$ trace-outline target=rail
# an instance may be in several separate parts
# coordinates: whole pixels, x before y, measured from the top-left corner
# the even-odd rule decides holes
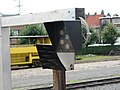
[[[77,90],[83,88],[89,87],[93,87],[105,85],[110,84],[120,83],[120,76],[116,76],[114,77],[100,78],[101,79],[90,80],[82,82],[69,84],[66,85],[66,90]],[[53,86],[49,86],[47,87],[37,88],[27,89],[30,90],[53,90]]]

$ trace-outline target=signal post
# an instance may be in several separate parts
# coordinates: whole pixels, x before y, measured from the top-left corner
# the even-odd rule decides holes
[[[79,20],[69,20],[71,21],[65,20],[60,20],[62,21],[45,22],[44,24],[47,31],[52,44],[53,45],[44,45],[38,44],[37,47],[38,52],[41,59],[41,62],[43,69],[53,69],[53,82],[54,90],[65,90],[66,88],[66,82],[65,71],[70,70],[74,70],[75,52],[80,51],[82,47],[81,28],[81,21]]]
[[[53,68],[53,89],[56,90],[66,90],[66,80],[65,71],[63,70],[54,70]]]

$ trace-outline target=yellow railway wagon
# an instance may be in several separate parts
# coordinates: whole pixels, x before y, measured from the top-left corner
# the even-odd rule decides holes
[[[20,46],[15,46],[14,48],[13,45],[10,49],[11,63],[12,66],[17,66],[15,65],[19,66],[28,65],[26,66],[33,67],[31,66],[37,67],[41,65],[40,63],[40,59],[37,52],[36,46],[32,45],[26,45],[22,46],[24,45],[18,45]],[[44,44],[51,44],[50,40],[48,36],[43,36],[37,37],[39,36],[35,37],[34,35],[34,38],[36,38],[37,43]],[[30,35],[29,38],[31,38]],[[20,36],[19,37],[20,39]],[[15,40],[15,37],[14,38]]]

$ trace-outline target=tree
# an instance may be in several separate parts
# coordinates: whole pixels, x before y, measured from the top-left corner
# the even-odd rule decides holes
[[[25,36],[30,36],[43,35],[47,34],[43,25],[44,24],[34,24],[36,25],[31,25],[25,26],[21,32],[20,31],[20,35]]]
[[[89,28],[91,35],[90,39],[88,43],[89,44],[94,44],[98,42],[98,34],[96,33],[94,28],[92,27]]]
[[[106,27],[105,25],[102,31],[102,36],[103,42],[109,44],[114,45],[114,44],[118,37],[118,33],[116,28],[117,27],[112,24],[112,23],[108,23],[107,25],[106,23]]]
[[[16,36],[15,31],[16,30],[10,30],[10,36]]]
[[[92,27],[89,28],[91,34],[89,39],[87,43],[85,44],[86,48],[89,44],[96,44],[94,43],[98,42],[98,34],[96,33],[94,28]],[[82,43],[85,43],[86,42],[87,32],[85,28],[83,26],[82,29]]]
[[[101,14],[105,15],[104,14],[104,10],[101,10]]]
[[[89,11],[87,15],[89,16],[90,15]]]
[[[22,31],[21,31],[19,35],[24,36],[30,36],[43,35],[47,35],[47,33],[45,29],[43,24],[36,24],[34,25],[29,25],[24,27]],[[21,43],[24,44],[28,44],[28,40],[26,39],[21,39]],[[35,43],[35,39],[31,39],[30,43],[31,41],[31,43]]]
[[[110,13],[106,13],[108,14],[106,15],[111,17]]]
[[[94,15],[97,15],[97,12],[95,12]]]
[[[109,22],[105,20],[101,23],[100,30],[103,31],[103,28],[109,24]]]
[[[10,36],[18,36],[19,31],[15,29],[11,28],[13,29],[10,29]]]

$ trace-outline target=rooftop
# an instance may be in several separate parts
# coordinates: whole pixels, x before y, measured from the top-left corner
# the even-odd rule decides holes
[[[101,17],[105,17],[104,16],[103,14],[99,14],[97,15],[88,15],[86,16],[86,20],[88,24],[88,26],[92,26],[96,27],[100,26],[100,22],[99,18]]]

